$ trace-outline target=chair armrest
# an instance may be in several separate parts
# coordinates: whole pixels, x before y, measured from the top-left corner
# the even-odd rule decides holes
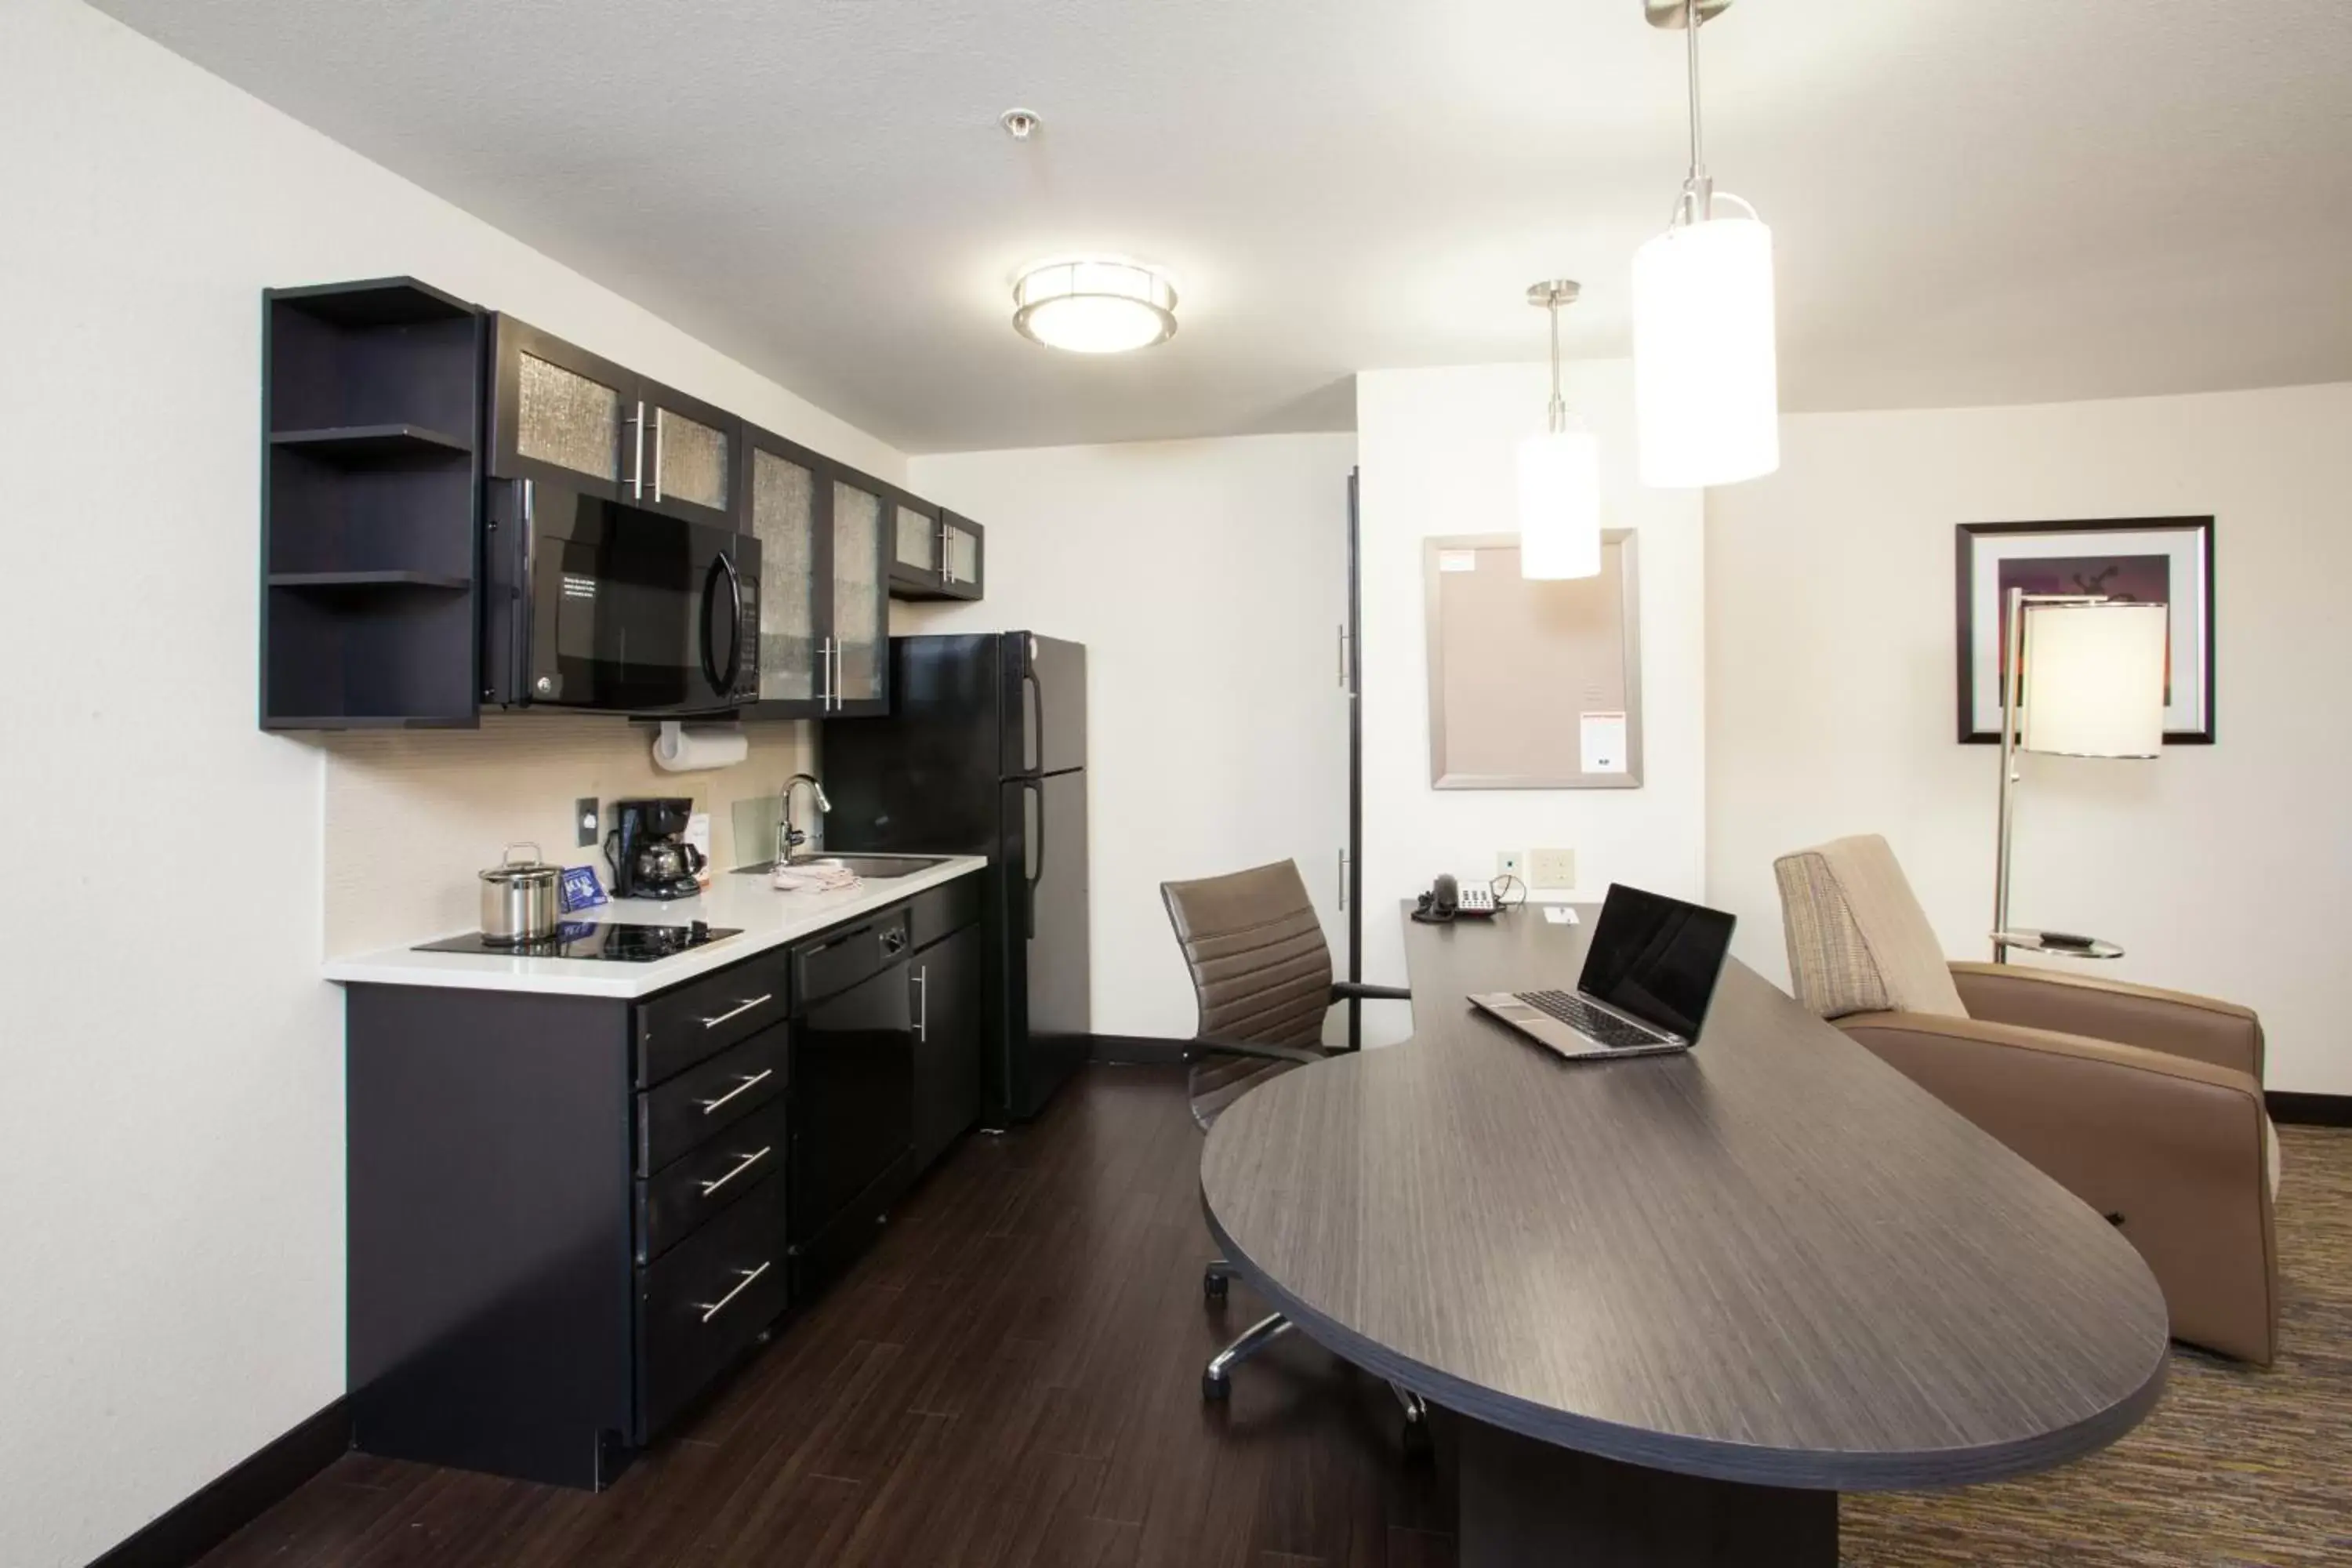
[[[1411,1001],[1412,994],[1409,989],[1365,983],[1337,982],[1330,988],[1331,1000],[1335,1003],[1350,999]]]
[[[1205,1056],[1225,1055],[1310,1065],[1327,1059],[1328,1053],[1307,1047],[1202,1037],[1185,1042],[1183,1060],[1192,1061]]]
[[[2268,1173],[2269,1131],[2260,1086],[2251,1074],[2153,1049],[2037,1028],[1934,1015],[1876,1012],[1838,1019],[1839,1027],[2123,1228],[2163,1285],[2177,1336],[2242,1359],[2267,1364],[2275,1352],[2278,1292]]]
[[[2011,964],[1954,963],[1949,966],[1963,1004],[1972,1018],[2130,1045],[2248,1074],[2259,1084],[2264,1074],[2264,1037],[2256,1013],[2228,1002],[2116,981]]]

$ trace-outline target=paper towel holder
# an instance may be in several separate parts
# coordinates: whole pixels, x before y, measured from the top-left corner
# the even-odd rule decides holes
[[[656,767],[667,772],[711,771],[739,764],[748,757],[748,739],[737,726],[704,726],[691,733],[683,721],[661,720],[652,743],[652,760]]]

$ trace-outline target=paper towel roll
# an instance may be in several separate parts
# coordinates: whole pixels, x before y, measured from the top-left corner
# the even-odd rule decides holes
[[[664,771],[675,773],[714,770],[739,764],[748,756],[748,739],[738,727],[712,725],[688,726],[677,721],[663,721],[653,742],[652,754],[655,764]]]

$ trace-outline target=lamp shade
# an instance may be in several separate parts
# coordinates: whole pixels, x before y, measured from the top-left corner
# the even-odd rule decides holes
[[[1634,256],[1632,295],[1640,472],[1644,484],[1659,488],[1691,488],[1734,483],[1769,473],[1780,467],[1774,273],[1770,229],[1756,218],[1725,218],[1679,225],[1644,243]]]
[[[1149,266],[1112,258],[1078,258],[1035,264],[1021,274],[1014,286],[1016,330],[1038,343],[1069,352],[1094,354],[1129,352],[1167,341],[1176,330],[1174,285],[1165,274]]]
[[[1518,447],[1517,486],[1521,573],[1523,579],[1572,579],[1597,576],[1601,569],[1601,541],[1599,442],[1589,430],[1569,429],[1528,437]]]
[[[2021,728],[2018,743],[2024,751],[2094,757],[2151,758],[2160,754],[2164,736],[2169,611],[2163,604],[2112,602],[2098,605],[2025,605]]]

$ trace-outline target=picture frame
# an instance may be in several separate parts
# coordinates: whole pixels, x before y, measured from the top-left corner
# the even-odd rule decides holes
[[[1957,740],[1962,744],[1998,744],[2000,739],[2001,684],[2005,675],[2007,590],[2021,586],[2030,594],[2095,594],[2167,604],[2171,611],[2165,741],[2168,744],[2213,744],[2215,738],[2214,517],[1961,523],[1956,529]]]

